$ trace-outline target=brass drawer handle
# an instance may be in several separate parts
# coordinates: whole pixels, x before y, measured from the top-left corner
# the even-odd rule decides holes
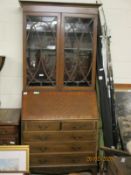
[[[8,131],[4,130],[1,130],[0,132],[3,136],[3,134],[8,134]]]
[[[75,131],[75,129],[79,130],[84,128],[84,126],[73,126],[72,129],[74,129]]]
[[[71,137],[75,140],[79,140],[83,138],[80,136],[73,136]]]
[[[41,139],[44,141],[48,140],[48,137],[46,136]]]
[[[46,136],[39,136],[35,138],[38,140],[45,141],[49,138]]]
[[[73,126],[72,129],[79,129],[79,127],[77,126]]]
[[[38,127],[39,129],[43,129],[44,130],[48,128],[48,126],[47,125],[43,126],[44,125],[39,125]]]
[[[47,151],[47,147],[42,147],[39,149],[43,152]]]
[[[47,160],[39,159],[38,162],[44,164],[42,163],[47,163],[48,161]]]
[[[79,161],[75,159],[71,159],[71,162],[74,163],[78,163]]]
[[[77,151],[81,150],[81,147],[79,147],[75,146],[77,147],[73,146],[72,149],[73,151]]]

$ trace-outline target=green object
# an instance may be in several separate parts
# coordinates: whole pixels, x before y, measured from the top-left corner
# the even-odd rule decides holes
[[[96,79],[96,86],[97,98],[98,104],[97,102],[98,106],[98,109],[99,113],[98,111],[99,115],[99,124],[98,128],[99,126],[98,131],[98,139],[99,137],[98,141],[98,155],[99,157],[103,157],[104,156],[104,152],[103,151],[99,149],[101,146],[104,146],[103,131],[102,122],[101,117],[100,104],[99,106],[100,102],[99,93],[98,87],[99,89],[98,85],[98,81]]]

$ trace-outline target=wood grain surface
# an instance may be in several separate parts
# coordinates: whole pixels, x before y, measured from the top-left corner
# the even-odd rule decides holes
[[[96,98],[96,93],[94,92],[40,92],[40,94],[36,95],[32,92],[28,92],[27,95],[23,95],[22,112],[22,120],[51,120],[70,119],[98,119],[97,103]]]

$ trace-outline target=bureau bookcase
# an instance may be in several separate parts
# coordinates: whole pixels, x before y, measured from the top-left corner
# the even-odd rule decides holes
[[[83,4],[32,2],[20,1],[23,9],[23,86],[22,109],[22,139],[21,137],[22,144],[30,145],[30,162],[31,170],[35,172],[43,172],[55,170],[62,171],[62,167],[67,172],[72,171],[85,170],[97,164],[94,162],[88,161],[88,156],[97,156],[98,128],[98,118],[96,92],[95,88],[96,64],[97,32],[97,21],[99,4]]]

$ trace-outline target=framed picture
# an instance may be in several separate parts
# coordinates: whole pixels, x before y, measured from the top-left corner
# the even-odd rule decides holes
[[[127,145],[128,143],[131,139],[131,86],[127,87],[129,86],[125,84],[121,85],[120,85],[119,89],[116,89],[115,92],[115,109],[116,107],[115,111],[116,117],[118,124],[119,132],[120,134],[121,146],[123,150],[127,150]]]
[[[9,173],[0,173],[2,175],[29,175],[26,173],[16,173],[18,172],[13,173],[7,172]]]
[[[16,171],[18,175],[25,175],[21,173],[23,172],[29,172],[29,146],[25,145],[10,145],[8,146],[0,146],[0,175],[2,171],[2,174],[6,173],[5,174],[5,175],[8,174],[12,175],[15,174]]]

